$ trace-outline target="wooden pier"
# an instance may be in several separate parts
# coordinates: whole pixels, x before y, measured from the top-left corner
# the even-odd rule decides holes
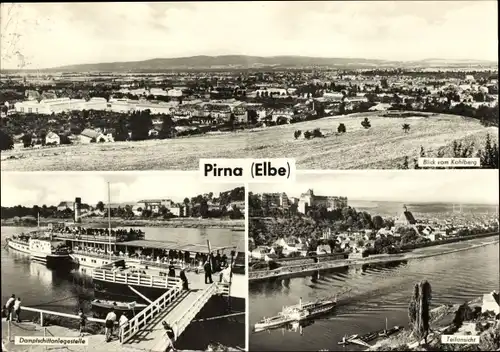
[[[166,332],[161,322],[166,321],[173,329],[177,338],[182,334],[212,296],[217,295],[229,296],[231,286],[226,282],[215,282],[211,284],[204,284],[200,279],[202,275],[195,275],[199,280],[191,280],[192,290],[183,290],[182,281],[178,278],[150,275],[133,275],[110,270],[111,264],[94,270],[92,274],[93,279],[114,283],[123,284],[125,288],[129,285],[166,289],[165,293],[158,298],[131,319],[123,326],[119,327],[120,342],[124,348],[129,348],[146,351],[165,351],[167,345]]]

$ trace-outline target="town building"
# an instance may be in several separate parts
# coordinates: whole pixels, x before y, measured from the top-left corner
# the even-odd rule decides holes
[[[347,197],[331,196],[321,196],[315,195],[312,189],[310,189],[305,193],[301,194],[298,204],[298,212],[305,214],[310,207],[324,207],[328,210],[331,211],[331,210],[344,208],[348,206],[348,201]]]
[[[95,143],[108,141],[108,137],[101,132],[89,129],[85,129],[80,133],[79,138],[79,142],[83,144]]]
[[[414,225],[417,223],[412,213],[407,209],[406,205],[403,205],[403,210],[395,220],[394,224],[396,225],[394,226],[407,226]]]
[[[263,193],[261,196],[261,201],[263,206],[269,208],[275,207],[279,207],[284,209],[288,209],[290,205],[290,202],[285,192],[281,193]]]
[[[75,204],[74,202],[68,201],[63,201],[57,206],[57,210],[60,211],[64,211],[68,209],[72,211],[74,210]]]
[[[481,313],[485,313],[489,311],[493,312],[496,316],[500,314],[500,295],[495,291],[490,292],[492,293],[484,294],[483,297],[482,304]]]
[[[159,213],[161,208],[164,207],[170,210],[171,208],[175,208],[175,205],[173,201],[169,199],[149,199],[145,200],[142,200],[138,202],[137,201],[137,206],[141,208],[143,210],[149,210],[153,213]]]
[[[48,145],[59,145],[60,143],[60,136],[53,132],[48,132],[45,138],[45,144]]]

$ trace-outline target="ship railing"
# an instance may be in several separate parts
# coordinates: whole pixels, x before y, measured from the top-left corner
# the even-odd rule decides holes
[[[121,256],[115,256],[117,255],[106,253],[108,254],[102,253],[98,253],[90,251],[80,250],[74,250],[73,248],[72,252],[75,254],[79,254],[83,255],[102,259],[103,257],[107,258],[111,258],[115,260],[126,259],[128,258]]]
[[[120,328],[120,343],[125,343],[156,317],[158,313],[164,311],[168,304],[182,292],[182,283],[180,282],[173,286],[165,293],[122,326]]]
[[[213,283],[202,292],[202,293],[189,307],[178,319],[172,322],[167,322],[174,329],[176,337],[180,336],[195,317],[205,305],[212,296],[217,293],[218,289],[218,283]]]
[[[170,277],[164,277],[144,274],[115,271],[103,269],[94,269],[92,273],[92,278],[95,279],[110,282],[128,285],[136,285],[140,286],[171,289],[180,285],[182,288],[182,281],[180,278]]]
[[[118,237],[114,236],[100,235],[88,235],[68,233],[63,233],[53,232],[52,235],[55,238],[69,239],[82,240],[89,240],[97,242],[110,243],[110,242],[114,244],[116,243],[123,242],[123,240]]]
[[[166,269],[168,270],[172,264],[165,262],[161,262],[150,260],[138,259],[139,264],[162,268],[162,269]],[[203,267],[195,264],[194,262],[190,263],[184,263],[186,262],[182,263],[175,263],[173,264],[176,269],[181,269],[183,268],[188,271],[195,271],[197,270],[202,271]],[[137,260],[137,258],[131,258],[131,260],[133,259]]]

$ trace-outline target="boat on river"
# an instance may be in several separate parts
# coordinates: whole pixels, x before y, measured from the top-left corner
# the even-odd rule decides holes
[[[336,299],[323,299],[312,302],[302,303],[302,300],[296,305],[285,307],[276,316],[268,318],[264,318],[253,326],[255,332],[261,331],[275,328],[296,322],[300,322],[306,320],[331,312],[335,307],[337,303]]]
[[[387,337],[392,335],[400,331],[401,331],[402,327],[398,326],[394,326],[393,328],[389,329],[385,329],[373,332],[368,333],[363,335],[354,334],[349,336],[345,336],[342,340],[337,343],[340,345],[356,344],[367,347],[371,346],[368,343],[380,337]]]
[[[13,236],[7,239],[7,245],[9,248],[29,255],[31,260],[45,264],[50,267],[58,268],[62,269],[71,267],[72,261],[70,255],[70,251],[63,241],[53,240],[51,234],[39,230],[24,234]]]
[[[123,312],[132,311],[140,311],[148,305],[135,302],[124,302],[107,300],[99,299],[94,299],[91,303],[93,308],[99,308],[105,310],[109,310],[113,309],[117,311],[125,311]]]

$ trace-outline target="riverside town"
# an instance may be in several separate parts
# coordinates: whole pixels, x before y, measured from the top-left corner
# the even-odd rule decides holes
[[[78,196],[72,201],[61,201],[56,205],[2,206],[2,258],[3,342],[7,350],[17,351],[17,337],[36,338],[72,338],[85,337],[90,348],[100,351],[163,351],[173,349],[205,350],[210,349],[237,350],[245,346],[245,299],[247,292],[244,241],[244,188],[195,186],[196,177],[183,176],[184,184],[172,197],[115,203],[124,195],[142,191],[146,195],[168,192],[169,184],[179,184],[180,180],[162,176],[157,179],[146,176],[114,176],[114,183],[106,183],[105,176],[61,176],[57,181],[52,174],[49,181],[69,184],[70,189],[91,195],[93,201]],[[20,177],[32,187],[45,184],[44,194],[65,195],[46,184],[50,177],[25,174],[11,177]],[[1,182],[9,183],[12,200],[16,200],[15,180],[11,178]],[[205,191],[198,195],[192,191],[196,188]],[[33,177],[42,178],[34,182]],[[72,344],[71,348],[82,348]]]
[[[371,172],[362,175],[354,172],[328,175],[298,175],[296,185],[250,184],[249,203],[249,234],[250,330],[250,350],[302,350],[307,348],[337,350],[331,347],[333,340],[346,348],[363,348],[373,350],[416,350],[423,347],[435,350],[447,350],[441,335],[471,335],[477,339],[481,351],[499,349],[500,307],[498,288],[499,276],[497,264],[499,236],[498,199],[486,195],[490,190],[475,186],[459,191],[458,184],[483,174],[479,169],[473,174],[464,170],[461,177],[453,171],[434,170],[423,174],[387,172],[383,175]],[[402,193],[396,191],[391,196],[383,195],[387,187],[407,190]],[[494,172],[480,180],[486,184],[499,175]],[[476,192],[484,194],[484,203],[473,202]],[[467,272],[462,272],[460,264],[467,263]],[[451,343],[455,351],[461,346]],[[333,193],[327,189],[344,190]],[[446,194],[443,181],[448,183]]]
[[[496,68],[480,67],[469,68],[440,66],[436,68],[412,67],[342,69],[306,64],[297,58],[297,67],[276,69],[254,68],[216,70],[161,72],[163,68],[145,73],[138,62],[137,73],[111,72],[107,73],[3,72],[0,86],[2,110],[2,165],[9,169],[59,169],[68,162],[64,155],[84,157],[86,162],[70,166],[76,169],[91,169],[98,152],[119,157],[102,167],[119,170],[125,167],[120,160],[123,147],[134,149],[133,165],[137,169],[157,168],[146,157],[151,152],[169,155],[164,163],[169,168],[193,169],[197,167],[194,160],[183,158],[187,155],[183,150],[198,151],[203,158],[223,157],[229,153],[235,157],[282,157],[277,142],[286,146],[287,157],[299,157],[301,151],[310,150],[312,161],[297,159],[299,168],[313,168],[321,164],[323,168],[413,168],[413,160],[419,157],[479,157],[483,168],[498,168],[493,153],[497,153],[498,117],[498,85]],[[369,165],[365,158],[357,159],[358,151],[354,149],[340,159],[327,160],[313,151],[318,143],[333,152],[332,143],[347,147],[357,140],[376,138],[382,149],[389,140],[404,137],[417,146],[412,148],[401,141],[399,148],[385,151],[377,164]],[[444,138],[429,145],[424,140],[426,134],[446,132],[454,135],[451,142]],[[206,58],[214,63],[244,63],[246,58]],[[196,68],[204,62],[186,58]],[[179,60],[164,65],[175,65]]]

